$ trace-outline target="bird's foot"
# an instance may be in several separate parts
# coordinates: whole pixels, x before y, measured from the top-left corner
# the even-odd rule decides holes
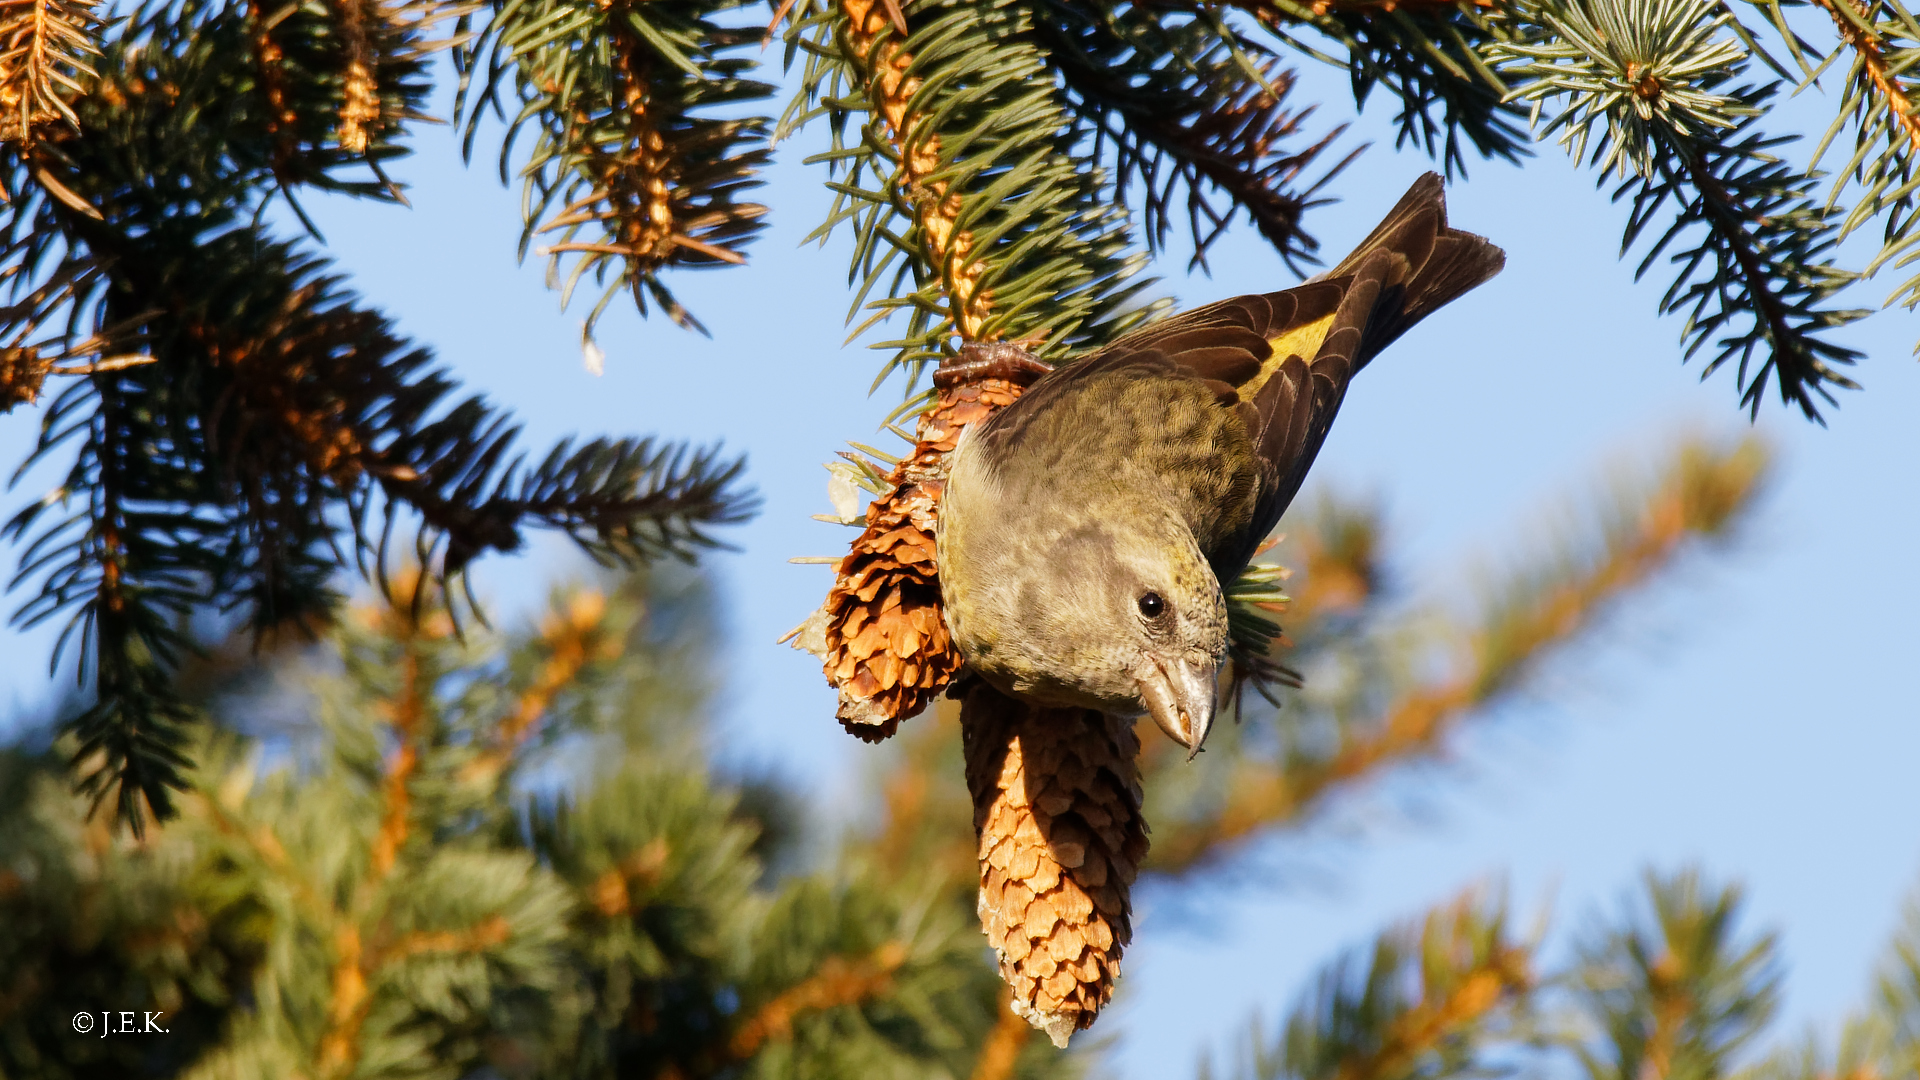
[[[1043,375],[1053,370],[1052,366],[1034,357],[1019,344],[1011,342],[970,343],[961,346],[957,356],[944,360],[933,376],[933,384],[942,390],[959,385],[997,377],[1026,387]]]

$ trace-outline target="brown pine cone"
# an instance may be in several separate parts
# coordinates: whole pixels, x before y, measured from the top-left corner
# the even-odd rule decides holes
[[[978,913],[1013,996],[1013,1010],[1064,1048],[1072,1032],[1089,1027],[1112,995],[1123,950],[1130,940],[1130,888],[1148,848],[1137,759],[1140,746],[1131,723],[1092,710],[1039,708],[1013,700],[980,681],[967,690],[961,714],[968,784],[974,802],[980,873]]]
[[[866,529],[837,566],[836,579],[825,604],[825,675],[839,691],[838,717],[848,732],[874,743],[893,734],[901,720],[917,715],[950,681],[963,663],[943,620],[935,556],[936,511],[946,478],[949,456],[965,426],[983,419],[1020,396],[1022,385],[1005,379],[992,378],[947,389],[920,419],[914,453],[900,461],[890,475],[891,491],[870,504]]]

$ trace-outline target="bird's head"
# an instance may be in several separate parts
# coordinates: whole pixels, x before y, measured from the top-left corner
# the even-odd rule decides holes
[[[1190,758],[1201,750],[1214,718],[1218,674],[1228,652],[1228,614],[1221,587],[1185,523],[1171,518],[1156,522],[1137,522],[1115,534],[1114,556],[1102,577],[1105,595],[1096,631],[1107,635],[1117,655],[1129,661],[1125,675],[1140,711],[1148,712],[1162,731],[1188,750]]]
[[[1217,676],[1228,650],[1228,619],[1223,594],[1189,527],[1174,514],[1105,517],[1055,535],[1044,559],[1024,562],[1027,571],[997,576],[986,585],[987,604],[966,603],[964,617],[949,619],[975,670],[1003,688],[1036,700],[1098,709],[1118,715],[1150,714],[1165,733],[1194,754],[1200,749],[1214,718]]]

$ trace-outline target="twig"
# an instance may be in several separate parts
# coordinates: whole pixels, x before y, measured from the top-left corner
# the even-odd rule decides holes
[[[890,940],[867,957],[851,960],[837,955],[826,958],[815,972],[766,1003],[736,1031],[727,1048],[734,1059],[750,1058],[766,1041],[790,1037],[793,1021],[802,1013],[858,1003],[883,993],[890,987],[893,974],[907,960],[907,945]]]
[[[1814,0],[1817,4],[1828,11],[1843,39],[1861,57],[1863,78],[1871,84],[1884,101],[1895,124],[1906,134],[1910,147],[1920,152],[1920,118],[1915,115],[1914,106],[1888,69],[1884,53],[1884,41],[1870,29],[1867,19],[1867,8],[1856,0]],[[1848,2],[1859,20],[1848,18],[1837,5],[1842,2]]]

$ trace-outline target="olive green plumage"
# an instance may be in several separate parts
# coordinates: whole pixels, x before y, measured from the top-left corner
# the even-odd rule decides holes
[[[956,449],[941,510],[938,559],[946,619],[970,670],[1008,693],[1044,704],[1088,707],[1125,715],[1149,712],[1169,735],[1196,752],[1211,722],[1215,682],[1228,647],[1227,612],[1221,584],[1236,578],[1297,492],[1330,426],[1353,374],[1421,318],[1499,272],[1505,255],[1481,237],[1447,228],[1440,178],[1422,176],[1361,245],[1325,277],[1282,292],[1236,297],[1155,323],[1041,378],[1017,402],[967,433]]]

